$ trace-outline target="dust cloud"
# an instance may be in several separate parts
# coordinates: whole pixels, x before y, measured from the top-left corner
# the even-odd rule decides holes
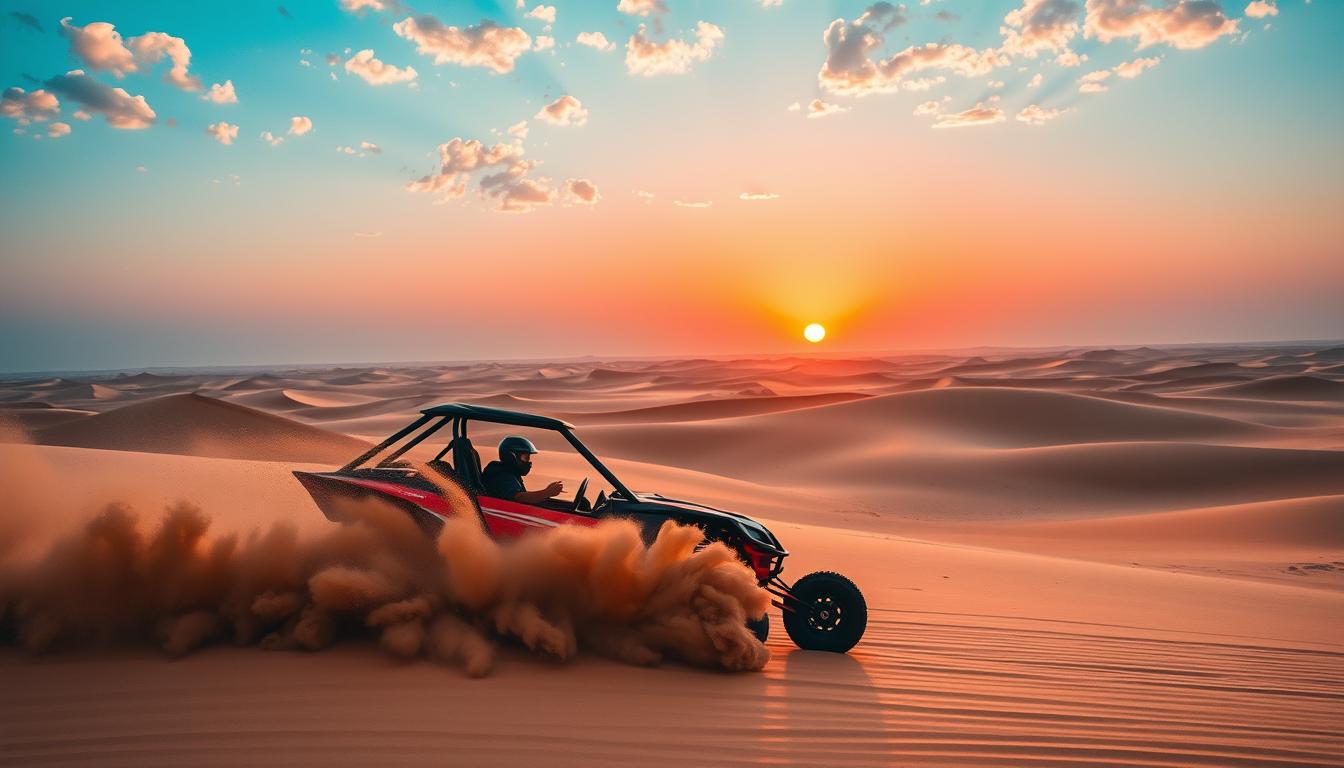
[[[177,503],[153,526],[125,504],[109,504],[81,530],[57,541],[45,555],[27,563],[11,563],[0,572],[0,638],[36,654],[70,648],[154,645],[176,657],[216,642],[272,649],[317,651],[351,638],[375,638],[383,652],[400,659],[426,658],[453,666],[474,678],[491,672],[501,643],[517,642],[543,657],[566,661],[584,650],[638,665],[656,665],[665,659],[733,671],[760,670],[769,653],[745,625],[746,619],[764,614],[770,598],[731,550],[718,543],[699,549],[701,530],[667,522],[648,546],[630,521],[610,520],[590,528],[562,526],[509,542],[497,542],[482,530],[473,509],[448,521],[436,541],[430,538],[400,509],[374,501],[351,502],[343,509],[345,522],[318,535],[302,537],[286,523],[247,534],[210,535],[211,517],[190,502]],[[471,501],[445,483],[445,494],[456,507]]]

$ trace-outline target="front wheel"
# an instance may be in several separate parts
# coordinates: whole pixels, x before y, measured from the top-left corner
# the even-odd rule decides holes
[[[787,607],[793,609],[782,612],[786,631],[797,646],[805,650],[816,650],[843,653],[854,647],[862,636],[866,627],[867,613],[866,603],[859,589],[847,577],[831,572],[816,572],[799,579],[791,588],[792,599],[787,601]]]

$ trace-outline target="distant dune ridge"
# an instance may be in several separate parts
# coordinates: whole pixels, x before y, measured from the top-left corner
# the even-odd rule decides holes
[[[135,403],[110,411],[36,430],[33,437],[42,444],[160,453],[176,453],[189,455],[270,460],[344,462],[368,447],[364,442],[215,398],[191,393],[164,396]]]
[[[1344,638],[1344,346],[1329,343],[1047,350],[1001,350],[841,357],[503,362],[48,375],[0,380],[0,585],[10,559],[37,558],[45,541],[82,536],[91,510],[124,500],[147,514],[184,500],[203,508],[223,542],[240,533],[240,558],[262,544],[247,532],[285,520],[304,536],[329,537],[337,560],[367,563],[369,574],[337,570],[311,585],[303,556],[280,558],[288,594],[257,594],[255,610],[289,610],[276,635],[289,644],[334,640],[328,629],[377,637],[393,655],[496,662],[508,672],[466,687],[429,665],[373,663],[360,646],[295,659],[220,647],[170,666],[133,656],[82,656],[44,665],[0,649],[0,674],[9,685],[0,707],[0,764],[107,761],[183,763],[192,754],[232,765],[288,751],[325,764],[426,763],[448,754],[475,765],[514,765],[542,754],[563,764],[686,765],[684,738],[645,739],[673,722],[695,736],[695,759],[736,764],[738,757],[807,765],[1031,764],[1344,765]],[[338,466],[413,419],[427,405],[453,400],[565,418],[629,486],[751,514],[764,520],[791,551],[784,578],[829,568],[854,577],[870,605],[868,634],[850,656],[795,653],[774,613],[767,657],[711,604],[698,603],[699,618],[738,639],[724,647],[678,619],[683,642],[639,626],[648,644],[622,645],[609,627],[545,615],[545,604],[430,630],[440,592],[365,604],[406,553],[369,558],[358,537],[328,524],[289,472]],[[176,650],[238,628],[239,607],[228,600],[191,605],[191,589],[161,593],[132,578],[157,611],[136,628]],[[639,662],[644,651],[765,674],[731,678],[670,666],[651,672],[587,659],[567,669],[541,665],[498,639],[545,625],[569,654],[575,643],[616,643],[597,652]],[[597,477],[554,436],[534,435],[543,449],[528,486]],[[173,562],[184,584],[202,562],[238,562],[202,543]],[[44,604],[61,631],[78,635],[84,602]],[[565,544],[530,557],[542,574],[586,550]],[[474,426],[472,435],[484,458],[513,427]],[[577,700],[601,715],[603,728],[573,728]],[[134,551],[152,560],[159,540],[148,526]],[[55,568],[56,584],[104,570]],[[177,528],[197,531],[200,519],[178,507]],[[504,712],[515,732],[506,740],[493,735]],[[334,625],[325,609],[359,604]],[[446,436],[411,452],[423,460]],[[191,689],[193,707],[167,706]]]

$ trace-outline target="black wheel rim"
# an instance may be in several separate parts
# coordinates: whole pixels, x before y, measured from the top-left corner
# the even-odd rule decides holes
[[[840,606],[831,596],[822,596],[815,599],[809,608],[808,619],[809,627],[815,631],[830,632],[838,628],[842,620],[842,611]]]

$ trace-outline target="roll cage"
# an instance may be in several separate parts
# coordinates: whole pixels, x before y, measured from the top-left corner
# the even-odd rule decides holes
[[[558,432],[614,489],[613,494],[632,500],[637,497],[597,457],[574,433],[574,425],[561,420],[537,415],[461,403],[446,403],[424,409],[416,420],[341,468],[341,472],[377,470],[405,471],[409,465],[397,462],[403,455],[447,426],[451,426],[451,438],[428,464],[432,466],[444,464],[444,456],[451,456],[454,472],[476,494],[482,490],[479,456],[468,438],[468,425],[471,421],[518,426]]]

